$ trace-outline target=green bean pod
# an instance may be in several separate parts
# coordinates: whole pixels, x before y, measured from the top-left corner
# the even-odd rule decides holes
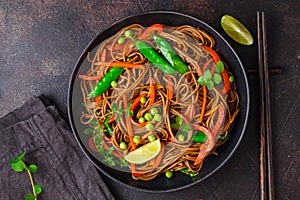
[[[137,48],[149,61],[166,74],[175,75],[177,72],[171,65],[167,60],[162,57],[150,46],[146,43],[142,41],[136,39],[134,43]]]
[[[164,39],[160,37],[155,35],[153,37],[157,45],[161,52],[169,63],[171,64],[173,68],[179,72],[181,74],[183,74],[189,71],[189,69],[185,62],[179,57],[169,43]]]
[[[122,73],[124,70],[124,68],[114,67],[111,69],[110,69],[98,83],[91,91],[88,95],[88,96],[92,97],[96,97],[103,93],[111,86],[111,82],[116,80]]]

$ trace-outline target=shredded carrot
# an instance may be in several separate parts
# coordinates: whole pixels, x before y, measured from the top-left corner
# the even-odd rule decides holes
[[[133,100],[132,105],[130,109],[132,111],[134,111],[136,107],[140,104],[140,100],[144,97],[146,97],[146,95],[148,94],[144,93],[142,94],[135,99]],[[146,126],[147,122],[141,123],[136,122],[132,119],[131,115],[130,117],[131,123],[135,125],[136,126],[142,127]]]
[[[149,122],[142,122],[144,123],[135,122],[131,117],[131,123],[136,126],[141,127],[147,126],[145,125]]]
[[[156,32],[154,31],[158,32],[162,32],[163,30],[163,26],[160,24],[154,24],[152,25],[147,28],[146,29],[138,38],[140,40],[146,40],[149,36],[150,34]]]
[[[101,99],[101,95],[98,96],[94,98],[95,102],[99,102]]]
[[[202,86],[203,92],[203,99],[202,104],[201,111],[199,119],[199,123],[202,123],[205,111],[206,105],[206,100],[207,102],[206,98],[207,94],[205,93],[207,93],[206,86]]]
[[[207,46],[202,46],[212,57],[215,63],[216,63],[221,60],[220,59],[220,58],[218,54],[211,48]]]
[[[113,62],[100,62],[94,63],[100,66],[105,66],[125,68],[131,68],[144,69],[144,66],[141,64],[136,64],[128,62],[115,61]]]
[[[172,82],[172,78],[170,76],[166,76],[167,80],[168,80],[167,83],[167,97],[170,101],[173,97],[174,95],[173,89],[173,86],[171,82]]]
[[[150,100],[149,105],[152,105],[155,101],[155,97],[156,87],[154,81],[153,82],[152,78],[150,78],[150,87],[149,92]]]
[[[130,164],[131,168],[131,172],[133,176],[138,177],[142,176],[144,174],[136,172],[135,165],[136,164]]]
[[[109,120],[107,123],[109,124],[115,121],[116,120],[116,116],[114,114]]]
[[[140,100],[144,97],[146,97],[146,95],[148,94],[144,93],[142,94],[135,99],[134,100],[132,103],[131,110],[134,111],[136,107],[140,104]]]

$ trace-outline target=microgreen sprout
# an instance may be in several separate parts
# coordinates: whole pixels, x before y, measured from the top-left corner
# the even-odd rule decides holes
[[[32,193],[30,193],[26,194],[25,199],[28,200],[37,200],[37,195],[39,195],[42,191],[42,187],[39,185],[35,184],[33,180],[32,173],[36,172],[37,170],[37,165],[33,164],[27,166],[22,159],[25,157],[26,153],[27,152],[23,152],[22,154],[15,158],[11,160],[10,161],[12,169],[17,172],[23,172],[25,169],[27,172],[28,173],[32,188]]]

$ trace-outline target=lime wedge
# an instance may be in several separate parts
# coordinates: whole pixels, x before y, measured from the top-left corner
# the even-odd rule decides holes
[[[130,163],[137,164],[141,164],[146,162],[152,159],[158,155],[161,149],[161,144],[159,139],[156,140],[148,143],[127,154],[128,155],[124,156],[124,159]]]
[[[243,24],[233,17],[229,15],[224,15],[221,19],[221,25],[224,31],[235,41],[240,44],[245,45],[249,45],[253,44],[253,38],[250,32],[249,31]]]

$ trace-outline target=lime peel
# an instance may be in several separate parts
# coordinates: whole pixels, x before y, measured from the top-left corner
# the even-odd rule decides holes
[[[229,15],[224,15],[221,19],[221,26],[227,35],[230,37],[235,41],[240,44],[245,45],[252,45],[253,43],[253,37],[247,28],[239,21],[235,18]]]
[[[141,164],[145,163],[154,158],[158,155],[161,149],[161,144],[159,139],[154,140],[156,141],[150,142],[127,154],[124,158],[127,162],[135,164]]]

